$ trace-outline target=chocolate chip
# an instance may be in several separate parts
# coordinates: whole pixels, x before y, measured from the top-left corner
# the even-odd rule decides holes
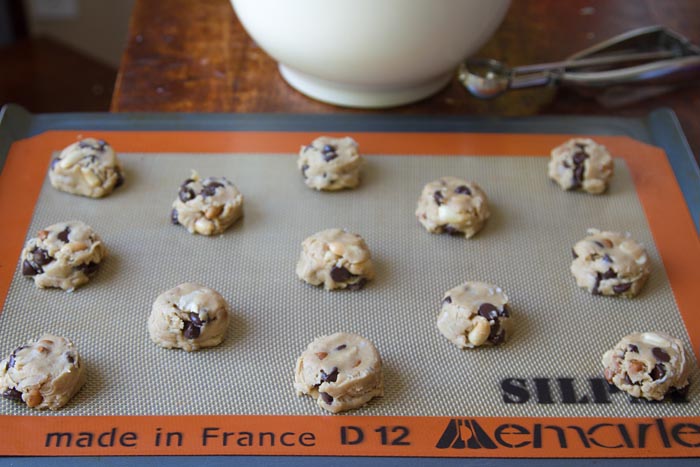
[[[441,191],[438,190],[434,192],[433,197],[434,200],[439,207],[443,202],[444,196]]]
[[[362,278],[356,282],[347,284],[346,289],[349,290],[358,290],[363,289],[366,284],[368,279]]]
[[[613,261],[611,257],[607,254],[604,254],[602,258],[603,260],[604,261],[608,263],[613,263]]]
[[[187,339],[196,339],[200,334],[200,327],[196,326],[194,323],[190,322],[185,322],[185,325],[183,331],[183,336]]]
[[[658,347],[654,347],[652,350],[652,353],[656,359],[662,362],[669,362],[670,360],[670,355],[664,350]]]
[[[5,391],[2,394],[3,397],[14,400],[21,400],[22,394],[19,390],[18,392],[15,388],[10,388]]]
[[[183,186],[180,187],[179,194],[179,198],[182,202],[186,202],[196,197],[193,190],[183,185]]]
[[[53,261],[53,259],[46,250],[39,248],[35,248],[32,252],[33,258],[33,262],[38,265],[41,266],[48,264]]]
[[[632,385],[634,384],[631,380],[628,374],[625,374],[624,380],[628,385]]]
[[[204,324],[197,313],[190,312],[190,322],[195,325],[195,326],[200,327]]]
[[[456,228],[448,224],[443,226],[442,227],[442,232],[447,233],[447,234],[456,236],[457,235],[463,235],[463,232],[462,232]]]
[[[60,158],[56,158],[52,160],[50,164],[50,169],[53,170],[55,169],[56,163],[57,165],[60,161]]]
[[[334,266],[331,270],[330,275],[332,279],[336,282],[344,282],[351,278],[352,274],[345,268],[341,266],[341,267]]]
[[[68,243],[69,241],[70,227],[66,227],[63,231],[57,234],[57,238],[63,242]]]
[[[331,405],[334,399],[333,398],[333,397],[328,394],[324,392],[319,392],[319,394],[324,403],[328,404],[326,405]]]
[[[605,273],[602,274],[602,279],[605,280],[611,279],[617,277],[617,273],[612,269],[608,269]]]
[[[599,248],[604,249],[605,247],[602,243],[596,240],[593,240],[593,243],[599,247]]]
[[[502,310],[499,310],[499,317],[509,317],[511,312],[508,304],[504,304]]]
[[[596,273],[596,277],[594,285],[592,289],[592,294],[597,295],[599,295],[600,294],[599,289],[599,287],[602,277],[600,273]]]
[[[578,257],[578,256],[575,251],[576,250],[572,249],[572,253],[573,259],[577,259]]]
[[[666,371],[663,364],[659,363],[658,362],[649,374],[653,380],[657,380],[661,379],[666,375]]]
[[[97,149],[101,152],[105,150],[105,148],[107,145],[106,141],[102,140],[98,140],[98,147]]]
[[[347,346],[346,344],[342,344],[338,346],[333,350],[338,351],[345,349]]]
[[[578,152],[573,155],[573,161],[576,166],[581,165],[589,156],[584,152]]]
[[[178,215],[177,210],[173,208],[171,212],[170,218],[173,225],[179,225]]]
[[[24,260],[22,266],[22,274],[25,276],[34,276],[38,274],[42,274],[44,270],[40,267],[33,264],[27,260]]]
[[[329,162],[334,159],[338,157],[338,154],[336,153],[336,149],[334,146],[330,145],[325,145],[322,150],[322,156],[324,160],[324,161]]]
[[[15,360],[16,356],[14,352],[10,355],[10,356],[8,360],[7,367],[7,369],[12,368],[13,368],[15,364]]]
[[[321,370],[321,376],[320,380],[322,383],[325,382],[332,383],[337,381],[337,379],[339,372],[337,367],[333,367],[327,375],[324,370]]]
[[[488,339],[492,344],[496,345],[500,344],[505,341],[505,330],[501,328],[501,327],[499,322],[497,318],[494,323],[491,327]]]
[[[472,194],[471,190],[465,185],[460,185],[455,189],[455,193],[459,194],[463,194],[471,196]]]
[[[639,350],[637,346],[633,344],[629,344],[628,347],[628,351],[636,353],[639,353]]]
[[[89,143],[84,141],[80,141],[78,147],[82,149],[90,148],[91,149],[96,149]]]
[[[452,303],[452,298],[449,296],[448,296],[443,299],[442,304],[448,304]]]
[[[617,294],[621,294],[627,291],[631,288],[632,283],[622,283],[624,284],[620,284],[613,286],[613,291]]]
[[[94,274],[99,268],[99,263],[88,262],[80,265],[76,266],[76,269],[81,271],[88,276]]]
[[[221,183],[217,182],[210,182],[210,183],[204,186],[201,191],[202,196],[205,197],[214,196],[216,189],[225,186]]]
[[[490,321],[498,318],[499,312],[498,308],[492,304],[488,303],[484,303],[479,306],[478,313],[481,316]]]
[[[117,179],[114,187],[117,188],[123,185],[124,181],[124,177],[121,171],[116,171],[117,177]]]
[[[309,168],[309,166],[308,164],[304,164],[303,166],[302,164],[301,170],[302,174],[304,177],[305,178],[307,177],[306,173]]]
[[[71,364],[73,364],[75,362],[75,358],[73,354],[69,353],[66,353],[66,360]]]
[[[579,165],[575,167],[573,174],[574,179],[574,183],[573,185],[574,187],[578,187],[582,184],[584,176],[584,171],[585,169],[583,165]]]

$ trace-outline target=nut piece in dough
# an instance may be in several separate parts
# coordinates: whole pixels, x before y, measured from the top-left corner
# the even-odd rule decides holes
[[[620,296],[631,298],[638,294],[646,282],[650,272],[650,266],[647,254],[643,246],[631,238],[629,234],[588,229],[588,236],[576,243],[572,250],[574,258],[570,269],[576,280],[578,286],[586,289],[594,295]]]
[[[49,176],[52,186],[61,191],[93,198],[99,198],[108,195],[116,188],[124,183],[123,168],[111,146],[104,141],[91,138],[87,138],[66,147],[58,157],[52,160],[49,171]]]
[[[302,354],[296,362],[294,387],[298,396],[309,395],[315,399],[320,407],[333,413],[359,408],[373,398],[383,395],[382,361],[376,348],[370,341],[356,334],[338,333],[315,339]]]
[[[437,326],[441,333],[454,344],[461,348],[472,348],[487,344],[496,345],[503,343],[510,334],[510,309],[508,305],[508,299],[500,287],[481,282],[467,282],[448,291],[443,298],[441,311],[438,317]]]
[[[227,330],[229,318],[229,306],[220,294],[214,290],[194,283],[184,283],[161,294],[155,301],[148,322],[148,328],[150,336],[153,342],[165,348],[180,348],[189,352],[203,348],[217,346],[223,341]]]
[[[316,139],[310,145],[301,147],[297,164],[307,186],[316,190],[332,191],[356,188],[360,183],[360,171],[363,161],[358,152],[358,145],[351,137],[335,138],[322,136]]]
[[[326,290],[340,289],[359,290],[370,280],[374,278],[374,269],[369,250],[364,240],[359,235],[347,232],[341,229],[334,228],[319,232],[309,237],[302,242],[302,252],[296,270],[298,277],[308,283],[315,286],[323,284]]]
[[[637,398],[642,397],[649,400],[662,400],[666,394],[672,391],[680,391],[687,387],[690,368],[687,355],[681,341],[661,332],[645,332],[627,335],[611,350],[607,351],[603,356],[602,363],[606,380],[621,390]]]
[[[448,176],[426,184],[423,189],[417,204],[416,215],[420,223],[431,233],[447,233],[453,235],[462,235],[466,238],[470,238],[480,231],[490,215],[487,197],[483,190],[476,183],[463,180],[456,177]]]
[[[614,172],[614,165],[610,154],[605,147],[587,138],[574,138],[555,148],[551,152],[551,159],[548,166],[548,175],[553,180],[564,190],[580,189],[592,194],[601,194],[607,189],[608,183]]]
[[[0,393],[5,398],[24,402],[29,408],[57,410],[66,405],[69,401],[80,389],[86,381],[85,365],[73,343],[65,338],[45,333],[38,341],[20,346],[14,350],[8,358],[0,362]]]
[[[233,184],[224,177],[209,177],[202,180],[196,171],[192,171],[191,177],[184,181],[179,188],[178,198],[173,202],[171,214],[171,222],[176,225],[182,225],[190,232],[208,236],[221,234],[243,215],[243,196]]]
[[[54,287],[69,291],[88,282],[90,278],[98,269],[100,264],[107,254],[106,249],[99,236],[91,227],[80,221],[69,221],[52,225],[39,231],[36,237],[29,240],[22,251],[20,259],[22,263],[22,274],[33,279],[37,287],[42,288]]]

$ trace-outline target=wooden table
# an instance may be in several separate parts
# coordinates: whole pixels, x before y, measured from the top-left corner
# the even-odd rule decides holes
[[[371,111],[346,109],[314,101],[293,90],[279,75],[276,64],[246,34],[227,0],[168,0],[137,0],[132,15],[128,42],[121,64],[111,105],[113,112],[147,111],[158,112],[236,112],[325,113],[370,112],[405,114],[520,116],[547,114],[575,114],[640,117],[659,107],[671,107],[677,114],[697,159],[700,152],[700,80],[666,93],[622,106],[611,107],[572,91],[547,88],[511,92],[493,100],[485,101],[470,97],[456,80],[437,95],[417,103],[392,109]],[[502,60],[513,66],[557,60],[629,29],[655,24],[663,24],[686,36],[694,43],[700,43],[700,2],[695,0],[513,0],[511,8],[499,30],[477,55]]]

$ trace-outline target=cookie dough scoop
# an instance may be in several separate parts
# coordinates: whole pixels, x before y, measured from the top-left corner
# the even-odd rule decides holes
[[[373,398],[383,396],[383,385],[382,362],[379,354],[372,342],[356,334],[344,333],[336,333],[329,336],[319,337],[312,342],[297,360],[295,370],[294,387],[298,396],[308,395],[315,399],[322,409],[334,413],[358,408],[365,405]]]
[[[107,142],[93,138],[86,138],[68,146],[60,153],[58,157],[52,160],[49,171],[50,182],[54,188],[68,193],[95,198],[107,196],[116,188],[122,185],[124,181],[123,168],[113,149]]]
[[[77,349],[69,339],[45,333],[37,341],[17,347],[4,361],[0,362],[0,393],[4,398],[22,402],[31,408],[57,410],[66,405],[85,383],[86,375],[85,366]]]
[[[223,341],[228,327],[230,310],[229,305],[219,293],[212,289],[198,284],[190,283],[184,283],[161,294],[154,303],[151,314],[148,320],[148,330],[152,341],[162,347],[167,348],[179,348],[190,352],[203,348],[217,346]]]
[[[662,400],[669,392],[684,390],[689,384],[688,379],[690,368],[689,360],[683,345],[681,341],[667,334],[660,332],[630,333],[603,355],[602,361],[605,379],[610,383],[634,397],[652,400]]]

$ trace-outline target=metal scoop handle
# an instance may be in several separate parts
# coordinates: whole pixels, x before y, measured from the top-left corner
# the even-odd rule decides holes
[[[485,59],[469,59],[460,66],[458,77],[471,94],[482,98],[494,98],[509,89],[518,89],[556,84],[583,87],[598,87],[645,82],[676,82],[700,76],[700,50],[685,38],[659,25],[627,32],[573,55],[564,61],[522,66],[513,68],[495,60]],[[619,67],[631,63],[635,65]]]

